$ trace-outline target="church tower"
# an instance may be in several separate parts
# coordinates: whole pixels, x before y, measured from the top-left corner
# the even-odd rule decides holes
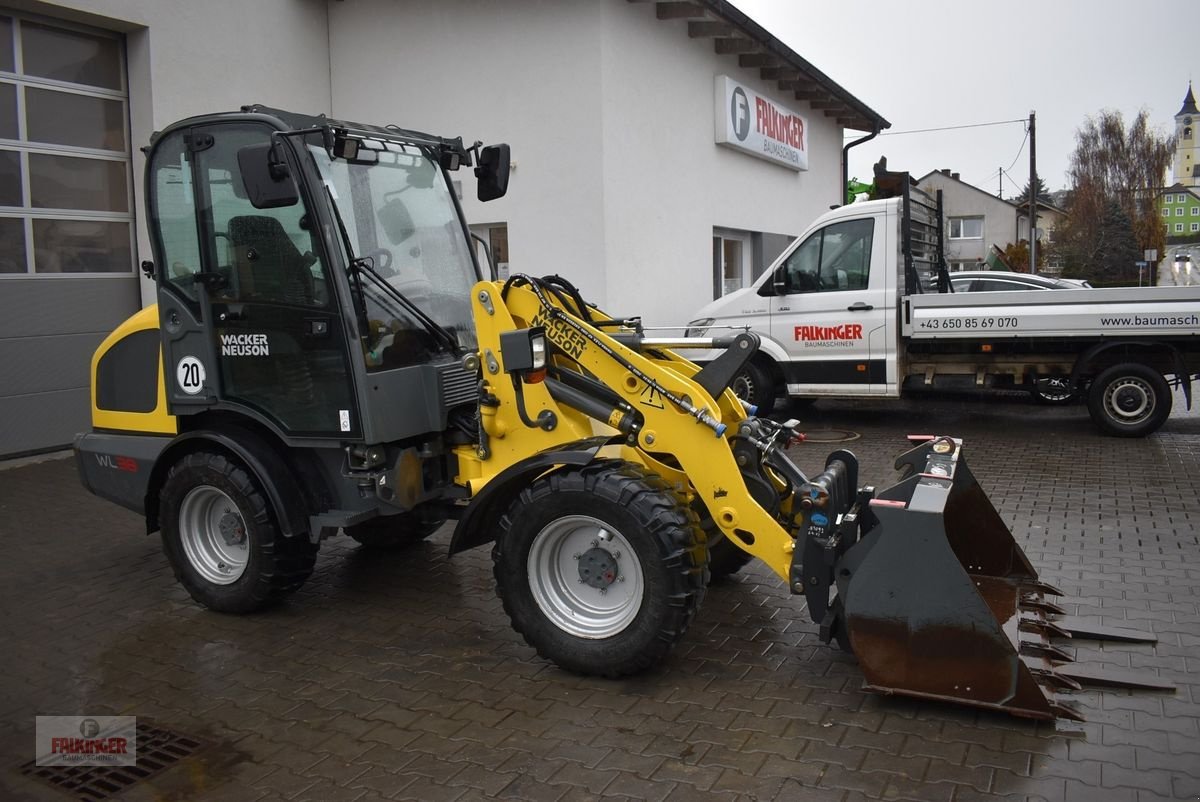
[[[1189,187],[1200,187],[1200,115],[1190,82],[1181,110],[1175,115],[1176,127],[1176,148],[1172,174],[1173,182]]]

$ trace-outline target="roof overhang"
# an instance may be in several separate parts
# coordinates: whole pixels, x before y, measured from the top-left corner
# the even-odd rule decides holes
[[[878,132],[892,126],[888,121],[803,58],[760,25],[726,0],[627,0],[631,3],[653,3],[658,21],[686,21],[688,37],[695,39],[712,39],[715,53],[736,58],[739,66],[746,69],[758,69],[762,80],[775,84],[782,93],[792,93],[795,99],[808,102],[811,108],[843,127],[863,131]]]

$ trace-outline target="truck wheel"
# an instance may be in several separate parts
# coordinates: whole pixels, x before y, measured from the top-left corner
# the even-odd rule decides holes
[[[1109,434],[1126,437],[1140,437],[1154,432],[1165,422],[1172,408],[1172,398],[1170,388],[1165,379],[1159,372],[1141,364],[1127,363],[1107,368],[1092,382],[1088,397],[1089,412],[1094,422]]]
[[[429,537],[445,523],[446,518],[426,520],[411,512],[394,515],[382,516],[354,525],[345,527],[344,532],[363,546],[374,548],[395,548],[410,545]]]
[[[536,480],[516,498],[502,519],[492,555],[498,593],[514,628],[542,657],[573,673],[617,677],[638,673],[656,664],[683,635],[700,605],[707,580],[705,540],[696,517],[661,478],[633,464],[610,460],[593,463],[580,469],[561,471]]]
[[[1061,375],[1036,377],[1031,392],[1036,402],[1047,405],[1054,406],[1066,405],[1072,403],[1076,397],[1071,387],[1070,377]]]
[[[206,452],[191,453],[172,466],[159,493],[162,546],[177,578],[195,601],[218,612],[248,613],[299,588],[312,572],[318,547],[305,536],[284,537],[279,530],[272,509],[256,481],[244,467],[223,455]]]
[[[754,362],[750,362],[735,376],[731,387],[739,398],[758,407],[759,414],[765,415],[770,413],[776,404],[777,392],[774,382],[768,370]]]

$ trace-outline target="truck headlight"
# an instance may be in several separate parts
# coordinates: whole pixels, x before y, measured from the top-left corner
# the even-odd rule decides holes
[[[708,329],[713,323],[715,319],[711,318],[706,318],[690,321],[685,332],[685,337],[691,338],[704,336]]]

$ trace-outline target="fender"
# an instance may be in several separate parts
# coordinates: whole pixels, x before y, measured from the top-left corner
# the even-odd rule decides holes
[[[505,511],[516,495],[536,477],[556,469],[568,466],[582,466],[594,461],[599,450],[605,446],[625,441],[623,435],[593,437],[560,444],[540,452],[511,465],[492,478],[473,499],[459,520],[452,537],[449,551],[451,555],[492,542],[495,538],[496,522]]]
[[[310,532],[307,504],[303,493],[293,477],[294,472],[264,437],[249,429],[229,422],[215,427],[190,431],[176,437],[164,450],[154,466],[146,492],[145,507],[147,534],[159,530],[159,505],[158,492],[171,466],[187,453],[204,450],[205,445],[213,445],[237,458],[256,478],[271,505],[281,532],[286,536],[308,536]]]
[[[1077,359],[1071,375],[1072,388],[1078,388],[1081,375],[1100,354],[1118,348],[1134,348],[1151,350],[1164,349],[1169,350],[1174,366],[1174,372],[1183,389],[1187,410],[1192,408],[1192,394],[1191,375],[1188,371],[1183,356],[1177,348],[1169,343],[1134,340],[1119,341],[1098,343],[1087,350]]]

